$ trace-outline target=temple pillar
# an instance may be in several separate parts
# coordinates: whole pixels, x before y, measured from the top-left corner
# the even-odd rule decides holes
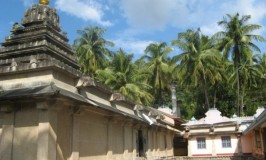
[[[57,113],[49,110],[47,104],[44,102],[39,102],[41,103],[37,103],[37,109],[39,109],[39,120],[38,131],[37,150],[37,160],[56,160],[57,142],[57,133],[56,135],[57,127]]]
[[[12,160],[13,141],[14,131],[14,125],[15,113],[13,112],[9,112],[11,113],[4,113],[2,129],[2,134],[0,144],[0,160]]]
[[[71,160],[78,160],[79,158],[79,129],[80,131],[79,122],[79,116],[74,114],[73,117],[73,121],[72,125],[73,127],[72,134],[73,132],[72,137],[72,149]]]
[[[152,129],[149,127],[147,130],[147,140],[146,145],[147,143],[147,149],[146,153],[147,157],[151,157],[151,153],[152,143]]]
[[[215,135],[211,135],[213,136],[210,136],[212,141],[212,156],[217,156],[216,149],[215,139]]]
[[[123,155],[124,157],[122,158],[127,159],[132,158],[134,157],[129,157],[129,153],[131,150],[131,148],[133,152],[133,148],[130,147],[132,147],[131,144],[132,146],[132,141],[131,141],[133,136],[132,133],[133,122],[129,120],[130,121],[124,120],[125,121],[124,125],[123,129],[124,127],[124,134],[123,132],[124,136],[124,155]]]
[[[106,158],[107,160],[111,159],[113,153],[112,149],[113,151],[113,123],[111,119],[108,123],[107,140],[108,141],[107,144],[108,142],[107,147],[107,158]]]
[[[126,134],[126,125],[124,125],[123,128],[123,150],[124,148],[123,158],[126,159],[127,158],[128,150],[126,147],[126,140],[127,142],[126,137],[127,139]]]
[[[192,137],[188,137],[188,148],[187,146],[188,152],[188,156],[191,157],[192,155],[192,143],[191,145],[192,141]]]

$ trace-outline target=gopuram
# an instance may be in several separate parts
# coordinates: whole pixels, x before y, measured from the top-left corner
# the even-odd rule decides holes
[[[82,74],[76,60],[65,33],[61,31],[58,14],[54,8],[49,7],[49,0],[40,0],[39,4],[35,4],[27,10],[20,23],[15,23],[11,31],[11,35],[6,37],[0,49],[0,160],[103,160],[114,159],[118,160],[125,159],[151,159],[174,156],[173,138],[181,133],[175,128],[181,121],[155,109],[140,105],[98,83],[91,78]]]

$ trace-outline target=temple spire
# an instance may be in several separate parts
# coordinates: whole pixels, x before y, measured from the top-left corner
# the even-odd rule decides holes
[[[49,0],[39,0],[39,4],[46,5],[50,4],[49,3]]]

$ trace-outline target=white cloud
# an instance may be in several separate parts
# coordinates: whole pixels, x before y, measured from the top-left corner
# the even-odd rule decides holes
[[[109,26],[113,24],[109,21],[107,21],[103,20],[104,10],[106,6],[102,6],[99,2],[92,0],[56,0],[55,2],[56,8],[57,8],[62,11],[70,14],[71,15],[75,16],[82,19],[86,21],[91,20],[89,21],[93,21],[103,26]]]
[[[153,41],[146,40],[130,39],[126,39],[120,38],[118,39],[111,40],[111,41],[116,44],[115,45],[116,47],[124,49],[127,53],[130,53],[138,55],[143,55],[146,48],[150,43],[153,43]]]
[[[200,15],[206,19],[207,19],[205,22],[200,25],[202,32],[206,34],[211,35],[217,32],[222,30],[222,28],[216,24],[216,23],[224,18],[222,17],[226,17],[226,14],[235,14],[239,12],[240,16],[245,15],[251,15],[251,19],[247,22],[249,23],[258,24],[264,26],[266,25],[265,21],[266,19],[266,1],[254,0],[233,0],[235,1],[227,0],[222,0],[219,5],[216,3],[211,3],[211,2],[204,4],[207,5],[209,9],[207,9]],[[257,30],[253,33],[263,35],[266,29],[262,28],[259,30]]]
[[[266,1],[252,0],[239,0],[235,1],[230,1],[227,3],[223,4],[222,9],[226,10],[228,14],[229,13],[240,13],[240,15],[251,15],[251,19],[248,21],[251,23],[263,25],[266,25],[265,21],[266,19]],[[256,34],[263,34],[264,31],[265,33],[265,29],[261,28],[263,29],[256,31]],[[234,6],[236,7],[231,7]]]
[[[174,8],[172,8],[176,2],[174,1],[176,0],[121,0],[121,7],[123,11],[128,23],[133,26],[138,28],[142,28],[143,27],[148,28],[159,29],[159,30],[163,29],[169,20],[171,11]]]
[[[254,0],[237,0],[235,1],[230,1],[226,3],[223,4],[222,9],[223,9],[230,13],[234,13],[239,12],[240,14],[247,15],[251,15],[252,19],[250,21],[254,23],[260,23],[263,18],[265,18],[266,14],[266,1]]]
[[[201,28],[200,28],[203,34],[210,36],[211,36],[218,32],[222,30],[222,27],[217,25],[217,23],[212,23],[210,24],[201,26]]]
[[[227,13],[234,14],[238,12],[242,15],[250,14],[252,17],[250,21],[252,23],[261,24],[265,23],[266,11],[266,1],[262,0],[222,0],[218,1],[210,0],[121,0],[121,7],[125,17],[129,25],[133,28],[153,30],[162,30],[167,29],[167,26],[171,26],[180,29],[196,28],[201,27],[203,32],[206,32],[206,34],[210,34],[214,33],[220,29],[217,25],[217,22],[221,20]]]

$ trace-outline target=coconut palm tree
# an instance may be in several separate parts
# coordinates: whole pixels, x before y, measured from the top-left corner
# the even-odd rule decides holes
[[[239,70],[239,75],[241,87],[241,103],[242,105],[239,112],[243,114],[243,107],[245,103],[244,102],[244,98],[246,94],[246,89],[254,89],[258,88],[260,84],[259,84],[262,79],[263,81],[264,76],[263,73],[260,68],[262,67],[258,64],[253,62],[254,59],[255,61],[255,56],[252,56],[252,57],[241,63]],[[234,77],[233,75],[232,77]]]
[[[170,74],[169,66],[167,63],[167,55],[173,50],[164,42],[160,43],[152,43],[147,46],[145,50],[145,55],[141,58],[144,59],[147,63],[147,69],[150,73],[149,82],[153,88],[153,93],[155,96],[155,100],[153,106],[157,107],[161,105],[162,105],[162,91],[170,87],[171,78],[169,78]]]
[[[256,57],[256,56],[257,55],[253,56],[249,59],[242,63],[241,64],[239,69],[239,73],[241,78],[239,79],[243,82],[240,83],[243,85],[243,88],[248,87],[253,87],[251,86],[257,87],[260,80],[264,78],[263,71],[262,69],[261,71],[261,65],[256,63],[254,63],[254,61]]]
[[[266,79],[266,54],[258,54],[260,55],[256,55],[256,61],[260,67],[261,72],[264,74],[264,75]]]
[[[210,85],[213,85],[218,81],[222,80],[222,70],[223,68],[221,55],[217,49],[215,49],[212,42],[208,37],[201,34],[199,29],[196,31],[190,29],[185,32],[179,33],[177,39],[172,41],[172,45],[178,46],[183,52],[173,58],[181,62],[177,65],[180,78],[181,85],[197,86],[201,86],[203,89],[207,108],[211,108],[210,107],[208,92]]]
[[[98,27],[88,26],[90,27],[87,27],[82,30],[78,30],[78,34],[81,36],[75,40],[74,43],[74,48],[76,55],[78,61],[81,66],[84,73],[90,75],[88,76],[94,77],[95,73],[97,69],[102,69],[106,66],[107,60],[111,53],[109,51],[106,47],[111,46],[113,46],[113,43],[104,39],[103,35],[106,31]]]
[[[257,87],[253,88],[252,93],[253,91],[252,96],[253,94],[252,98],[257,100],[260,105],[264,106],[266,102],[266,54],[258,54],[254,56],[255,58],[255,62],[254,66],[258,69],[261,74],[261,76],[259,79],[257,76],[257,80],[258,82],[254,84],[257,84]]]
[[[153,99],[153,96],[147,91],[151,89],[151,86],[148,85],[145,80],[147,76],[143,74],[138,70],[136,65],[132,62],[133,54],[126,54],[121,48],[111,59],[110,66],[102,70],[97,70],[96,73],[96,80],[97,80],[108,86],[113,90],[115,90],[121,93],[129,98],[134,101],[145,105],[150,105]]]
[[[222,21],[219,21],[218,24],[224,28],[224,31],[219,32],[214,35],[215,39],[219,39],[218,44],[219,48],[223,51],[224,57],[227,58],[231,55],[231,58],[234,64],[235,76],[235,77],[237,84],[237,105],[238,115],[240,115],[240,107],[244,104],[241,104],[240,99],[240,88],[241,88],[239,72],[241,64],[242,63],[249,57],[252,57],[252,51],[256,51],[260,52],[260,50],[253,42],[253,40],[261,41],[265,41],[263,37],[259,35],[252,34],[253,32],[254,31],[260,29],[261,27],[260,25],[252,24],[247,24],[247,21],[252,17],[249,15],[245,15],[241,17],[240,17],[238,13],[234,15],[227,14]]]

